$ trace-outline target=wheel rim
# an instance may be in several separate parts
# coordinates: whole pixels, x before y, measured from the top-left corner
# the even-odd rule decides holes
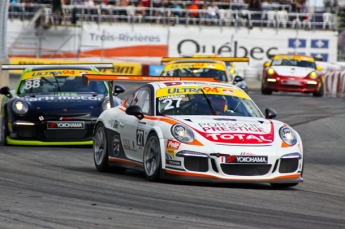
[[[160,159],[160,148],[158,140],[156,137],[151,137],[148,141],[145,148],[144,157],[144,163],[145,171],[148,176],[150,176],[154,175],[154,174],[159,167]]]
[[[97,129],[96,134],[94,140],[94,155],[95,163],[98,165],[100,165],[106,153],[106,140],[105,135],[104,128],[101,127]]]

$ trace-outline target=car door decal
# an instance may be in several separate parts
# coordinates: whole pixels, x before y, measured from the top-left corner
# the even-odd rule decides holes
[[[144,132],[143,130],[139,130],[137,129],[136,133],[136,137],[137,145],[140,146],[144,146]]]
[[[118,135],[114,135],[112,145],[113,152],[114,156],[118,156],[120,152],[120,151],[121,147],[120,149],[121,144],[120,137]]]

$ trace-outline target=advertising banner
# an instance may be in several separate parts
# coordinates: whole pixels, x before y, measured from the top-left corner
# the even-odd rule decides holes
[[[226,57],[249,57],[250,61],[250,65],[261,64],[268,60],[270,55],[279,54],[293,54],[310,55],[316,57],[322,57],[324,61],[335,62],[337,57],[337,36],[331,31],[311,31],[284,29],[277,30],[272,28],[254,28],[250,30],[243,28],[238,29],[234,28],[225,28],[219,31],[219,27],[206,27],[201,30],[196,27],[189,27],[187,31],[183,32],[178,28],[171,28],[169,43],[169,56],[179,56],[180,53],[215,53],[220,54]]]
[[[13,21],[8,20],[8,40],[7,44],[9,51],[9,56],[19,56],[34,57],[38,56],[42,58],[84,58],[101,57],[105,58],[122,57],[160,57],[168,55],[168,44],[167,46],[168,34],[166,29],[151,29],[149,25],[144,26],[140,25],[133,27],[128,24],[115,24],[111,25],[107,24],[99,25],[95,23],[86,24],[82,26],[69,27],[59,26],[57,27],[53,26],[44,30],[40,36],[37,35],[38,30],[33,25],[24,27],[19,20]]]
[[[73,60],[58,59],[54,59],[34,58],[11,58],[10,61],[11,64],[32,64],[30,65],[39,64],[62,64],[67,63],[65,64],[78,63],[84,64],[91,63],[104,63],[102,62],[94,62]],[[139,63],[129,63],[113,62],[114,68],[112,69],[100,69],[100,72],[107,74],[130,75],[140,75],[141,73],[141,66],[143,66]],[[12,70],[11,73],[15,73],[20,74],[22,73],[22,70]]]

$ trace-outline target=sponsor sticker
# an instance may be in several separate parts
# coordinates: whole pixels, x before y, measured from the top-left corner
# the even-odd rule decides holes
[[[181,166],[181,161],[172,160],[166,159],[166,164],[177,166]]]
[[[175,149],[173,150],[178,150],[181,144],[180,142],[173,140],[168,140],[167,143],[166,148]]]
[[[223,163],[229,163],[246,164],[267,164],[268,162],[268,156],[248,156],[242,155],[238,156],[231,155],[227,156],[222,156],[219,160]]]
[[[82,121],[65,121],[67,122],[59,121],[51,121],[47,123],[47,129],[52,130],[70,129],[85,129],[85,123]]]

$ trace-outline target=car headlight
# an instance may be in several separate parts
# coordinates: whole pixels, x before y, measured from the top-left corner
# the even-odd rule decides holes
[[[231,75],[235,75],[235,69],[231,68],[233,69],[230,69],[230,73]]]
[[[172,126],[171,131],[172,135],[179,141],[185,143],[189,143],[193,141],[194,140],[194,136],[193,131],[189,128],[185,126],[180,124],[177,124]]]
[[[318,74],[317,76],[317,73],[313,71],[313,72],[310,73],[309,76],[312,80],[313,79],[317,78]]]
[[[297,139],[295,134],[293,130],[289,127],[287,126],[285,126],[280,128],[279,133],[281,138],[286,144],[291,146],[296,144],[297,143]]]
[[[23,115],[27,113],[29,109],[28,103],[24,101],[20,100],[16,100],[12,105],[12,109],[14,113],[16,113],[18,115]]]
[[[275,73],[274,69],[270,68],[267,70],[267,74],[269,75],[273,75]]]
[[[103,101],[102,104],[102,110],[106,110],[110,108],[111,107],[109,99],[107,99]]]

